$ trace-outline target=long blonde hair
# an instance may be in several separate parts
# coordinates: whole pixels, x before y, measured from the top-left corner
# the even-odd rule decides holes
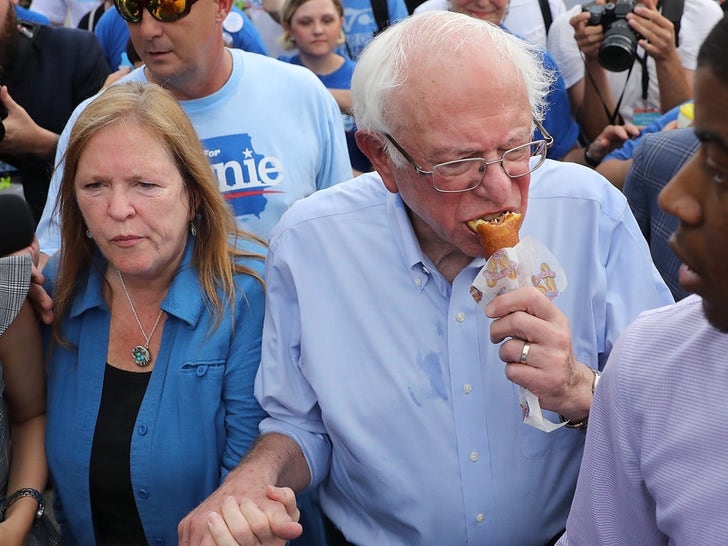
[[[199,139],[185,112],[171,94],[156,84],[131,82],[112,86],[91,102],[80,115],[74,125],[63,157],[64,167],[57,207],[61,222],[61,250],[55,294],[55,313],[54,338],[61,342],[59,324],[69,307],[83,272],[94,266],[93,257],[96,244],[84,234],[87,229],[75,195],[74,183],[80,159],[90,139],[107,127],[120,123],[138,126],[155,136],[171,155],[181,176],[189,197],[189,208],[195,215],[193,222],[197,232],[193,253],[193,264],[198,270],[200,282],[206,300],[219,325],[225,304],[234,306],[236,291],[233,275],[239,273],[250,275],[264,285],[263,279],[255,270],[240,263],[240,258],[264,259],[263,255],[242,251],[235,246],[237,240],[249,240],[264,245],[262,240],[238,228],[231,211],[220,192],[217,180],[205,155]]]

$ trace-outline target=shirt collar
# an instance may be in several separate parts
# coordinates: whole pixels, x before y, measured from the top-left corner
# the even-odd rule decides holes
[[[199,320],[205,307],[197,271],[192,262],[195,240],[190,235],[186,245],[181,263],[161,307],[169,315],[174,316],[187,323],[190,327],[194,327]],[[75,317],[92,308],[97,308],[108,310],[108,306],[103,297],[104,274],[108,262],[97,249],[94,254],[92,264],[88,274],[87,282],[81,284],[82,288],[74,299],[70,309],[70,317]]]
[[[387,197],[386,209],[390,224],[398,247],[408,267],[414,283],[421,292],[429,279],[434,278],[441,292],[449,293],[450,283],[444,279],[432,262],[422,251],[409,218],[406,205],[398,193],[389,193]],[[485,263],[485,258],[476,256],[468,266],[479,270]]]

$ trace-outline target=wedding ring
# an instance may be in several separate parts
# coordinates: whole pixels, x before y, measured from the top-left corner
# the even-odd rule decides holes
[[[520,363],[525,364],[527,364],[527,360],[529,352],[531,347],[531,343],[529,341],[525,341],[522,350],[520,357]]]

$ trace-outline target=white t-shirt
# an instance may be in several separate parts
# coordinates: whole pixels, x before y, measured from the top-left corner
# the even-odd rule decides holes
[[[684,69],[695,70],[697,63],[697,56],[699,49],[707,35],[713,27],[722,17],[723,13],[717,2],[713,0],[685,0],[683,13],[680,24],[678,53]],[[625,83],[629,71],[606,73],[615,104],[624,90],[620,111],[626,122],[632,121],[635,108],[642,108],[660,110],[659,90],[654,59],[648,56],[646,64],[649,76],[648,94],[646,104],[642,99],[642,66],[640,62],[635,62],[625,89]],[[576,5],[554,20],[548,35],[548,49],[555,60],[568,89],[584,78],[584,63],[581,52],[574,37],[574,29],[568,21],[581,11],[581,5]],[[638,45],[637,54],[640,58],[645,55],[645,51]]]
[[[547,46],[546,37],[546,31],[541,10],[538,4],[538,0],[512,0],[501,24],[512,33],[543,48]],[[414,9],[414,14],[434,10],[450,10],[450,0],[426,0]],[[563,0],[549,0],[549,5],[554,22],[556,18],[567,11]]]
[[[69,26],[76,28],[79,22],[84,15],[94,9],[101,4],[103,0],[32,0],[30,9],[46,16],[55,25],[64,25],[68,15],[69,19]]]

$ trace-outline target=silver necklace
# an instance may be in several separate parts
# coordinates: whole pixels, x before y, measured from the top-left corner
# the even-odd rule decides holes
[[[138,345],[133,348],[131,352],[134,364],[143,368],[150,365],[152,357],[149,347],[151,339],[160,321],[163,312],[161,308],[149,336],[147,336],[136,311],[120,270],[117,271],[121,284],[131,308],[133,315],[146,342],[144,345]]]

